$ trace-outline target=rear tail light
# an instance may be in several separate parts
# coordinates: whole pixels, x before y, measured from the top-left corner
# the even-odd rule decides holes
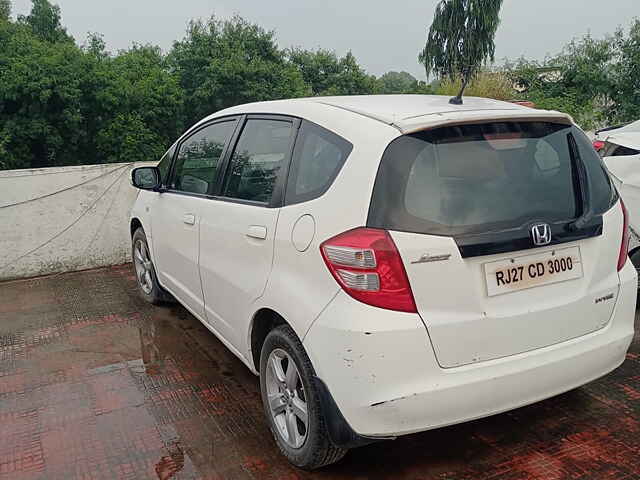
[[[364,303],[381,308],[399,311],[417,313],[415,302],[403,263],[395,244],[387,231],[378,229],[358,228],[338,235],[326,241],[320,246],[321,254],[331,273],[339,284],[350,296]]]
[[[598,140],[594,140],[593,142],[593,146],[596,151],[599,152],[604,148],[605,144],[605,142]]]
[[[620,203],[622,208],[623,214],[623,229],[622,238],[619,255],[617,266],[617,270],[620,271],[624,266],[627,260],[628,256],[628,251],[630,238],[629,221],[628,212],[624,203],[621,198]]]

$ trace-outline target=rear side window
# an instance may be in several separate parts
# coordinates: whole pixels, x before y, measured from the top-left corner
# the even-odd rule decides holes
[[[286,191],[285,204],[293,204],[307,201],[319,197],[329,189],[352,150],[353,146],[350,142],[322,127],[307,121],[303,121],[296,142]]]
[[[276,185],[278,174],[288,160],[294,131],[291,121],[282,120],[248,119],[244,127],[233,154],[223,190],[223,195],[231,198],[263,203],[269,203]]]
[[[181,143],[175,164],[171,187],[174,190],[191,193],[204,194],[208,193],[210,187],[215,180],[219,162],[224,150],[225,146],[232,134],[235,126],[236,121],[228,121],[213,124],[199,130]]]
[[[601,213],[611,205],[612,190],[599,158],[593,149],[584,147],[584,134],[570,125],[536,122],[502,122],[473,125],[450,126],[399,137],[388,146],[382,158],[374,189],[369,214],[368,226],[421,233],[451,236],[502,230],[519,227],[529,221],[566,221],[576,218],[583,211],[568,140],[570,134],[576,138],[591,184],[592,204],[595,213]],[[586,151],[593,152],[593,158]]]
[[[593,148],[590,140],[584,133],[576,128],[573,128],[574,137],[579,150],[581,159],[586,167],[590,188],[592,208],[595,214],[601,214],[607,211],[618,199],[618,194],[611,182],[609,175],[601,158]]]

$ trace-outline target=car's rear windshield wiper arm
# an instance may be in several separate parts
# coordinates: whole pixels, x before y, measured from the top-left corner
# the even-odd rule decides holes
[[[571,161],[573,170],[576,174],[581,203],[581,212],[580,216],[568,224],[567,228],[574,231],[583,228],[591,219],[593,215],[591,204],[591,197],[589,187],[589,181],[586,169],[582,159],[573,133],[568,133],[567,138]]]

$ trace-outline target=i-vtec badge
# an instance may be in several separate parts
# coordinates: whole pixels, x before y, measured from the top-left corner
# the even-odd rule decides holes
[[[428,254],[424,254],[417,260],[410,262],[413,264],[429,263],[430,262],[445,261],[450,259],[451,255],[452,254],[446,254],[436,255],[432,256]]]
[[[537,246],[541,246],[548,245],[551,241],[551,228],[549,224],[543,223],[532,225],[531,230],[531,235],[533,243]]]
[[[599,297],[595,299],[595,304],[598,304],[606,301],[611,300],[614,298],[614,294],[612,293],[609,294],[605,296]]]

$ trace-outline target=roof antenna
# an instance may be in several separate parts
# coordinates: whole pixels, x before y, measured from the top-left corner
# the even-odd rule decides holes
[[[467,76],[465,75],[462,80],[462,85],[460,90],[457,96],[453,97],[449,100],[449,103],[453,105],[463,105],[463,94],[467,86],[468,82]]]

